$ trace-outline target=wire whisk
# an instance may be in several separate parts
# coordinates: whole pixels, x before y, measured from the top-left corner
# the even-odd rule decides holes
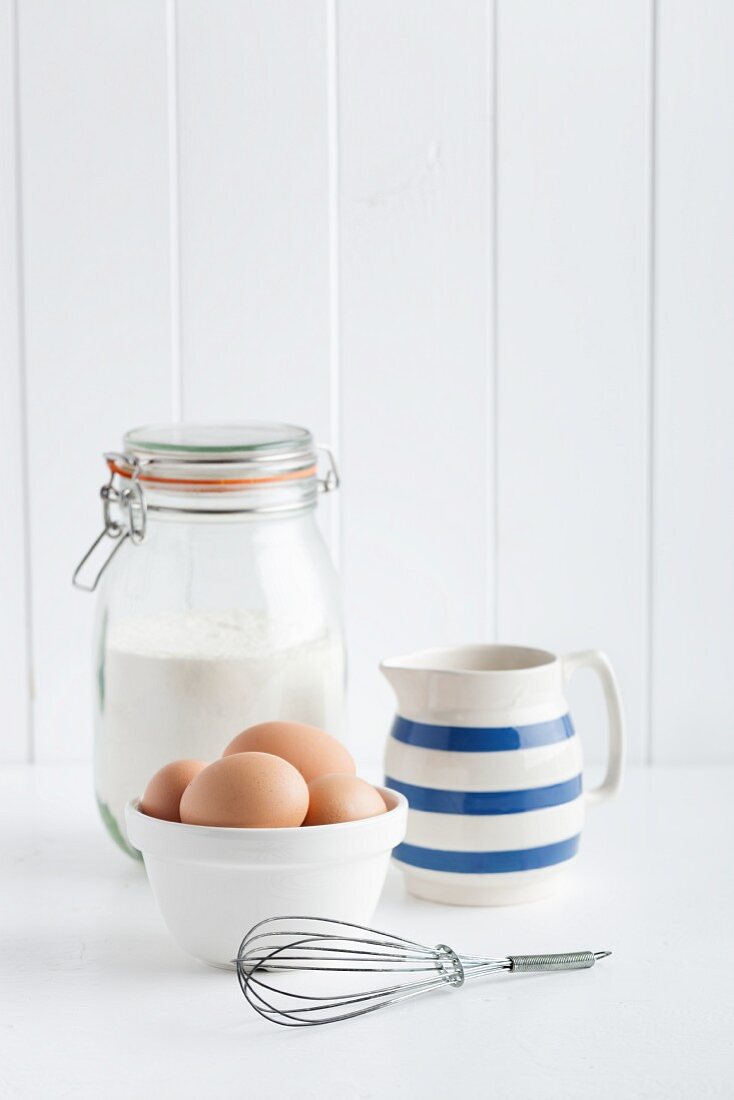
[[[612,953],[608,951],[509,956],[496,958],[458,953],[445,943],[430,947],[399,936],[343,921],[294,916],[268,918],[254,925],[243,939],[235,962],[240,987],[249,1004],[264,1018],[280,1025],[294,1027],[314,1026],[353,1018],[447,986],[458,988],[470,982],[501,971],[516,973],[585,969]],[[362,976],[362,988],[354,990],[355,974]]]

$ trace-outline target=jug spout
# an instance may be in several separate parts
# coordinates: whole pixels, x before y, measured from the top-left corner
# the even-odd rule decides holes
[[[396,696],[398,715],[424,720],[430,709],[431,684],[435,685],[436,671],[428,656],[430,651],[422,651],[417,653],[403,656],[386,658],[379,665],[380,670],[390,684]]]
[[[400,703],[402,697],[408,689],[410,677],[414,671],[406,667],[402,664],[403,658],[387,658],[380,663],[379,668],[382,673],[390,684],[395,694],[398,703]]]

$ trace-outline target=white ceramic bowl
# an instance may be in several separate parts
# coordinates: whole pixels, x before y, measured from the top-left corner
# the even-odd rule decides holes
[[[124,808],[129,842],[141,851],[152,890],[169,931],[180,947],[191,955],[214,966],[231,966],[244,935],[257,921],[274,916],[318,916],[367,924],[371,920],[383,885],[392,848],[405,838],[408,801],[397,792],[379,788],[388,806],[388,813],[361,821],[310,827],[271,829],[241,829],[199,826],[162,821],[139,812],[137,799]]]

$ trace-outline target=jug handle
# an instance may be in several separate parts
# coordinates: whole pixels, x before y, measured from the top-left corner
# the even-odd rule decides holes
[[[595,671],[601,682],[607,711],[608,721],[609,750],[605,777],[600,785],[586,793],[586,801],[590,804],[595,804],[610,798],[620,786],[625,752],[625,729],[621,699],[615,675],[610,662],[604,653],[594,650],[589,650],[565,655],[562,659],[564,683],[580,668],[589,668]]]

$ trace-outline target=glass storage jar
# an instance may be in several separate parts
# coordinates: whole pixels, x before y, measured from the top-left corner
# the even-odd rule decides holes
[[[95,782],[99,811],[112,837],[125,850],[136,856],[126,840],[123,811],[126,801],[141,794],[152,773],[171,760],[190,757],[207,761],[217,758],[234,735],[256,722],[283,718],[315,725],[340,738],[344,735],[344,649],[336,575],[314,517],[319,494],[339,486],[332,453],[316,446],[308,430],[281,424],[249,423],[238,425],[171,425],[134,429],[125,435],[123,452],[104,455],[111,475],[102,489],[104,529],[73,575],[76,586],[97,591],[94,655]],[[106,553],[94,580],[84,581],[98,553]],[[317,469],[319,449],[328,457],[328,473],[322,478]]]

